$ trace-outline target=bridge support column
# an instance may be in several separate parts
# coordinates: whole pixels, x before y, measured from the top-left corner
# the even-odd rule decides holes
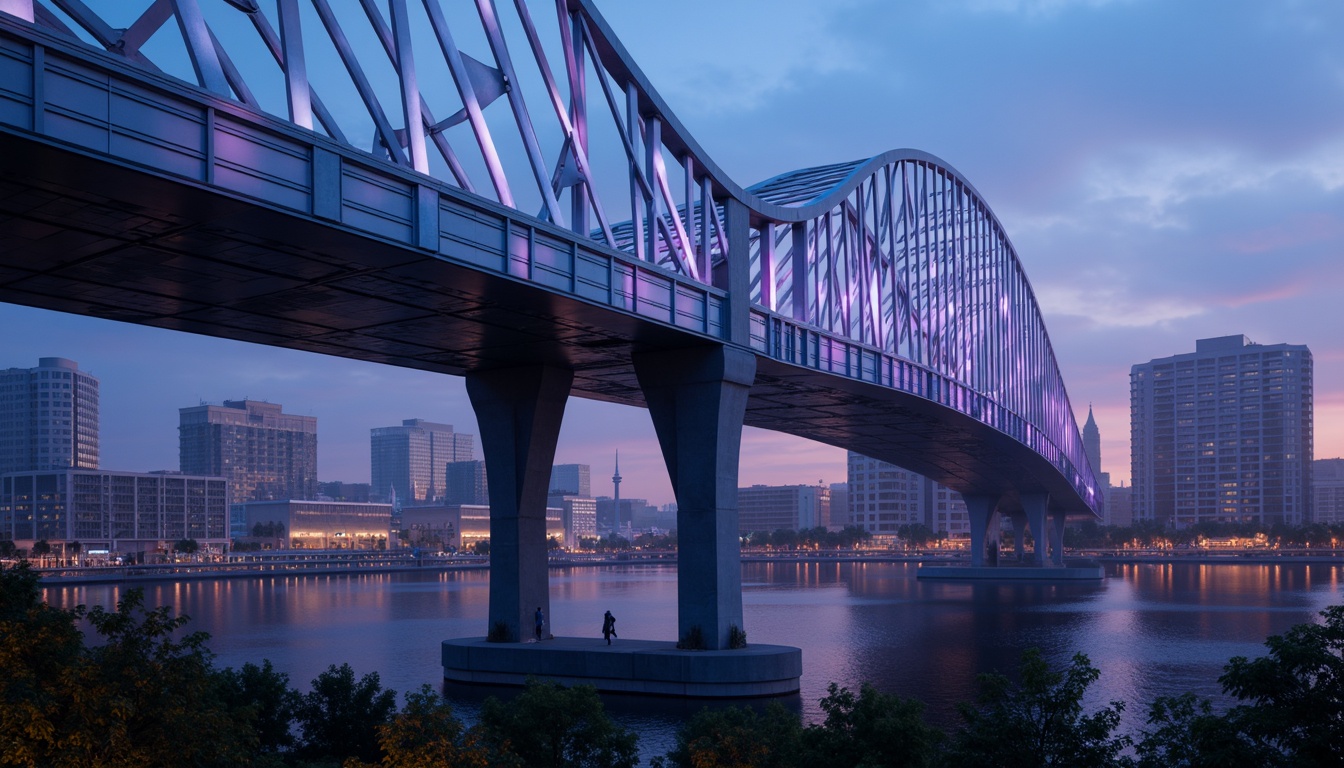
[[[969,521],[971,554],[971,566],[976,567],[984,566],[986,558],[986,536],[990,529],[991,522],[996,522],[995,509],[999,499],[998,495],[984,494],[962,494],[967,508]],[[996,528],[993,536],[998,537]]]
[[[1048,564],[1047,554],[1050,538],[1047,526],[1049,495],[1045,493],[1028,494],[1020,494],[1028,527],[1031,531],[1034,541],[1034,551],[1031,558],[1032,563],[1039,566],[1044,566]]]
[[[1027,517],[1025,512],[1019,511],[1011,513],[1010,518],[1013,525],[1015,558],[1017,562],[1022,563],[1026,561],[1025,539],[1027,524]]]
[[[1063,537],[1066,520],[1066,514],[1063,510],[1051,514],[1050,537],[1054,565],[1063,567],[1064,563],[1064,548]]]
[[[558,435],[573,378],[572,371],[546,366],[531,366],[467,374],[467,390],[480,427],[482,447],[488,470],[491,544],[488,636],[492,638],[516,642],[533,637],[535,610],[540,606],[550,624],[546,503]]]
[[[749,390],[755,378],[756,358],[750,351],[725,347],[700,347],[636,355],[633,362],[661,447],[678,506],[678,615],[679,639],[698,631],[707,650],[729,648],[729,627],[743,627],[737,495],[741,434]]]

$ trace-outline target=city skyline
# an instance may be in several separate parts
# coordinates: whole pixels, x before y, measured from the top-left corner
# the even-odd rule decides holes
[[[799,167],[852,159],[906,145],[939,155],[971,179],[1003,222],[1035,288],[1080,426],[1091,403],[1101,432],[1104,467],[1115,482],[1129,479],[1128,373],[1130,365],[1183,352],[1198,338],[1243,334],[1262,344],[1307,344],[1316,357],[1316,458],[1344,455],[1344,344],[1330,313],[1344,283],[1339,246],[1344,226],[1344,57],[1331,42],[1344,23],[1344,9],[1281,3],[1239,4],[1013,0],[903,5],[849,2],[819,6],[748,2],[722,7],[696,1],[671,18],[646,8],[609,4],[601,9],[660,92],[710,154],[744,185]],[[70,358],[103,380],[103,465],[138,471],[175,468],[175,415],[179,407],[247,396],[321,418],[319,479],[369,482],[368,429],[417,417],[480,435],[460,379],[0,305],[4,366],[32,367],[40,356]],[[666,504],[672,495],[648,415],[633,409],[573,399],[568,408],[555,463],[587,463],[598,472],[593,493],[606,496],[614,453],[622,453],[623,495]],[[845,451],[749,428],[744,436],[741,485],[844,480]]]

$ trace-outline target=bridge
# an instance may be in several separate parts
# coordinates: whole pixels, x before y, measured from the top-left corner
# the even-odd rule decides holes
[[[717,166],[672,113],[589,0],[441,3],[437,0],[277,0],[265,9],[254,0],[0,0],[0,301],[463,376],[480,424],[492,499],[492,586],[489,628],[497,640],[528,637],[534,606],[547,606],[544,498],[565,402],[570,394],[649,409],[679,505],[679,632],[722,650],[742,623],[736,505],[740,430],[744,423],[854,450],[911,469],[963,493],[972,521],[972,558],[984,562],[987,530],[1004,514],[1035,534],[1037,563],[1059,560],[1066,517],[1095,518],[1101,503],[1038,304],[1005,229],[970,182],[947,163],[915,149],[795,171],[743,189]]]

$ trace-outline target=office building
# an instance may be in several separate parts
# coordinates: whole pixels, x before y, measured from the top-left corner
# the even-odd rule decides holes
[[[230,542],[227,480],[223,478],[166,473],[139,473],[86,469],[67,469],[13,473],[0,476],[0,539],[11,539],[20,548],[30,548],[35,541],[44,540],[56,547],[78,541],[83,552],[98,552],[137,556],[140,560],[145,553],[166,552],[181,539],[194,539],[204,549],[221,548]]]
[[[549,489],[550,494],[559,494],[586,497],[591,497],[590,466],[586,464],[564,464],[553,466]]]
[[[222,405],[203,405],[179,409],[180,471],[190,475],[222,476],[228,479],[231,499],[236,503],[264,500],[313,499],[317,494],[317,418],[282,413],[282,405],[250,400],[224,401]]]
[[[387,548],[391,531],[391,504],[335,502],[306,500],[278,500],[253,502],[236,505],[246,530],[250,532],[260,526],[268,532],[267,537],[277,539],[283,548],[308,549],[340,549],[373,550]]]
[[[445,491],[443,497],[443,503],[451,505],[476,505],[489,506],[488,477],[485,462],[480,460],[450,462],[445,469]]]
[[[831,496],[831,507],[830,524],[832,528],[843,528],[851,525],[850,518],[849,491],[847,482],[830,484]]]
[[[739,488],[737,496],[738,504],[739,533],[772,532],[782,529],[797,530],[808,528],[825,527],[829,525],[831,498],[830,487],[821,485],[800,485],[778,486],[755,485],[745,488]]]
[[[649,504],[646,499],[632,498],[615,499],[610,497],[597,497],[596,502],[597,528],[600,536],[615,532],[624,535],[640,530],[635,521],[665,521],[669,515],[661,514],[658,508]]]
[[[1313,361],[1306,345],[1259,345],[1240,335],[1197,340],[1195,351],[1134,365],[1131,370],[1131,474],[1134,519],[1182,528],[1204,521],[1302,524],[1309,517],[1313,444]]]
[[[21,471],[40,471],[70,468],[97,468],[99,464],[99,380],[80,369],[74,361],[56,357],[39,358],[37,367],[29,369],[15,368],[0,370],[0,474]]]
[[[949,538],[965,538],[969,536],[969,520],[964,502],[960,494],[914,472],[849,451],[847,459],[848,525],[860,527],[875,537],[894,537],[902,525],[924,525],[936,534],[944,534]]]
[[[474,454],[474,435],[455,432],[452,426],[418,419],[408,419],[398,426],[371,429],[371,473],[373,493],[379,499],[390,501],[393,495],[403,504],[435,501],[445,496],[443,484],[447,465],[454,462],[470,461]]]
[[[1329,525],[1344,523],[1344,458],[1317,459],[1313,462],[1312,481],[1313,500],[1311,522]]]
[[[590,497],[566,494],[553,494],[548,497],[548,508],[557,508],[561,510],[563,529],[562,544],[568,548],[576,548],[582,538],[596,538],[597,501]]]
[[[1125,527],[1133,525],[1134,521],[1132,497],[1132,486],[1126,486],[1122,480],[1119,486],[1110,487],[1107,492],[1105,507],[1105,524],[1112,526]]]
[[[370,483],[350,483],[338,481],[318,482],[318,492],[319,500],[340,501],[359,503],[371,503],[372,487]]]

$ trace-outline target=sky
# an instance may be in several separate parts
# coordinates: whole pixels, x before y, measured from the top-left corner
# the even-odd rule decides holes
[[[972,182],[1005,226],[1033,286],[1080,426],[1092,406],[1102,435],[1102,467],[1116,483],[1129,478],[1129,366],[1194,350],[1195,339],[1244,333],[1256,342],[1307,344],[1315,358],[1315,457],[1344,456],[1344,64],[1344,4],[1334,0],[812,0],[679,0],[677,4],[599,0],[598,6],[655,87],[715,162],[744,186],[792,169],[868,157],[893,148],[915,148],[939,156]],[[369,429],[424,417],[478,435],[462,379],[0,304],[0,367],[32,367],[45,355],[71,358],[101,379],[102,463],[105,468],[138,471],[177,468],[177,408],[239,398],[266,400],[318,419],[320,480],[369,481]],[[594,494],[610,495],[614,455],[619,449],[623,496],[664,504],[674,500],[647,412],[575,398],[567,409],[555,462],[591,464]],[[741,484],[845,481],[843,450],[750,428],[743,437]]]

